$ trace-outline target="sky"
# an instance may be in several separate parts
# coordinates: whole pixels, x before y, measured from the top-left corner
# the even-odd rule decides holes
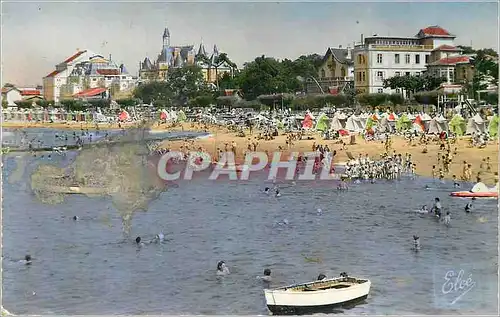
[[[13,1],[2,3],[2,84],[7,82],[23,86],[42,84],[42,78],[55,69],[55,65],[75,53],[77,49],[87,49],[107,57],[111,54],[117,64],[124,63],[131,74],[137,75],[139,62],[147,56],[154,60],[161,50],[163,29],[167,26],[171,32],[171,45],[199,45],[202,40],[207,51],[212,51],[214,44],[240,66],[258,56],[264,55],[279,58],[296,58],[301,55],[315,53],[324,55],[328,47],[348,46],[360,41],[361,34],[368,35],[414,36],[422,28],[431,25],[439,25],[457,36],[456,44],[471,45],[476,48],[498,48],[498,2],[348,2],[245,2],[241,1],[223,2],[122,2],[99,1],[85,2],[29,2]]]

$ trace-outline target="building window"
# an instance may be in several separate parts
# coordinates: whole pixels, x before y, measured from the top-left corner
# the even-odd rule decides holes
[[[417,54],[415,56],[415,64],[420,64],[420,56],[421,55]]]
[[[377,54],[377,63],[380,64],[382,63],[382,54]]]
[[[405,72],[406,77],[407,76],[410,76],[412,74],[409,72]]]
[[[400,88],[396,88],[396,90],[395,90],[397,94],[400,94],[401,92]]]
[[[325,76],[325,70],[323,69],[321,69],[321,78],[324,78]]]
[[[428,64],[430,60],[430,55],[425,55],[425,63]]]
[[[417,77],[421,75],[421,73],[420,72],[416,72],[415,74]]]
[[[399,64],[400,62],[400,54],[395,54],[394,57],[395,59],[394,60],[395,64]]]
[[[365,82],[366,78],[366,74],[363,70],[362,75],[362,81]]]
[[[346,77],[346,71],[344,67],[342,67],[341,70],[341,77]]]
[[[410,54],[405,54],[405,63],[408,64],[410,63]]]
[[[382,81],[384,79],[383,76],[383,72],[381,71],[377,71],[377,80]]]
[[[379,93],[383,93],[383,89],[382,88],[378,88],[377,92]]]
[[[401,74],[401,72],[397,71],[396,73],[395,71],[395,76],[400,76]]]

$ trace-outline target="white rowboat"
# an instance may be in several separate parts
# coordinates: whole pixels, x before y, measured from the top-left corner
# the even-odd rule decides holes
[[[370,280],[343,276],[342,277],[320,280],[312,282],[300,284],[296,284],[271,290],[264,290],[267,307],[274,314],[303,314],[327,311],[334,307],[349,305],[367,298],[371,285]]]

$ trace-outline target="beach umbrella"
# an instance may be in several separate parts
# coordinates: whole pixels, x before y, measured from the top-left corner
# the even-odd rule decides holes
[[[401,131],[406,131],[412,128],[412,123],[411,121],[406,114],[403,114],[398,120],[396,123],[396,130],[400,132]]]
[[[465,132],[466,128],[466,124],[464,119],[460,114],[456,114],[451,120],[449,123],[449,128],[451,132],[458,136],[463,136]]]
[[[312,116],[308,111],[304,117],[304,120],[302,122],[302,128],[307,129],[311,129],[313,126],[313,118]]]
[[[278,129],[284,129],[285,125],[284,127],[284,123],[283,120],[277,120],[277,123],[276,124]]]
[[[424,132],[425,130],[425,126],[422,119],[420,115],[417,115],[414,122],[413,123],[413,128],[419,132]]]
[[[396,114],[392,113],[390,113],[387,117],[388,120],[391,121],[395,121],[399,118],[398,117]]]
[[[120,122],[121,121],[126,121],[130,119],[130,116],[128,112],[124,110],[120,113],[120,114],[118,118]]]
[[[163,121],[167,120],[169,116],[168,117],[168,112],[164,109],[163,108],[160,112],[160,120],[165,120]]]
[[[372,116],[368,118],[366,122],[366,126],[365,127],[367,131],[370,130],[372,130],[373,126],[376,124],[377,120],[378,119],[374,119],[374,116]]]
[[[498,127],[499,119],[497,114],[495,114],[491,119],[489,123],[488,129],[490,137],[497,137],[498,135]]]
[[[177,114],[178,118],[178,121],[181,122],[185,122],[187,119],[187,117],[183,110],[179,110]]]
[[[329,119],[327,115],[323,113],[321,114],[320,114],[317,120],[315,129],[318,131],[324,132],[328,130]]]

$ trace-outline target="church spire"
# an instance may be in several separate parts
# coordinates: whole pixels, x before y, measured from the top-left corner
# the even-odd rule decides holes
[[[170,33],[168,27],[165,27],[163,35],[163,47],[169,47],[170,45]]]
[[[207,56],[207,55],[203,42],[203,40],[201,40],[201,41],[197,55],[200,56]]]

